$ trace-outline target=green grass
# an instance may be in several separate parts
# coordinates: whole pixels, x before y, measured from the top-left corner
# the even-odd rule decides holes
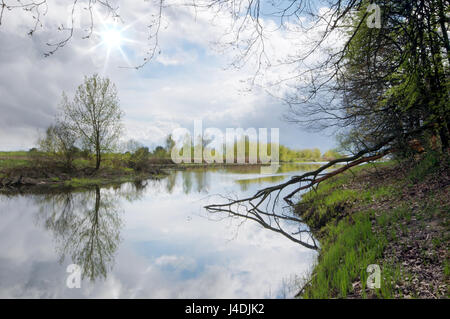
[[[105,182],[101,179],[91,178],[72,178],[71,180],[65,181],[64,185],[66,186],[73,187],[81,187],[90,186],[101,185]]]
[[[346,298],[353,290],[352,283],[359,281],[364,291],[368,274],[366,270],[368,265],[380,262],[384,248],[388,242],[396,239],[398,235],[394,228],[388,227],[400,220],[411,220],[411,213],[409,207],[401,206],[389,211],[375,211],[371,209],[354,212],[350,215],[347,214],[346,205],[350,206],[355,202],[369,204],[374,201],[386,200],[400,195],[400,191],[393,185],[381,185],[361,191],[347,188],[346,185],[349,181],[373,165],[361,165],[349,172],[323,182],[316,191],[311,191],[303,195],[302,199],[298,206],[298,212],[304,220],[315,232],[321,243],[321,248],[317,263],[314,270],[310,285],[305,290],[303,298]],[[381,266],[381,287],[373,292],[379,297],[386,298],[392,298],[396,282],[402,279],[402,271],[397,265],[385,264]],[[373,224],[386,231],[380,232],[374,232]],[[391,166],[392,162],[376,164],[384,167]],[[408,231],[405,225],[403,231]],[[365,291],[362,296],[367,297]]]
[[[450,261],[448,257],[445,261],[444,266],[444,273],[446,280],[450,279]]]
[[[352,289],[352,282],[356,280],[361,276],[362,283],[365,285],[367,277],[366,270],[367,265],[373,264],[382,252],[387,241],[373,233],[371,229],[370,212],[362,212],[353,216],[352,222],[347,218],[341,221],[335,226],[329,228],[329,240],[322,242],[321,255],[319,261],[315,268],[311,288],[305,290],[304,298],[330,298],[331,296],[346,297]]]
[[[20,167],[26,167],[31,165],[31,161],[30,160],[16,159],[0,159],[0,169],[8,169]]]
[[[384,199],[388,199],[397,195],[399,191],[393,186],[383,186],[371,188],[363,191],[346,188],[346,185],[358,174],[368,168],[374,167],[371,165],[360,165],[336,177],[327,180],[321,183],[317,189],[310,191],[302,196],[302,200],[297,207],[297,211],[308,225],[312,228],[317,230],[322,228],[335,219],[340,216],[342,212],[347,206],[351,206],[355,202],[364,202],[368,203],[374,201]],[[376,163],[375,165],[384,167],[392,165],[391,162]],[[321,232],[327,232],[326,227]]]
[[[416,165],[410,172],[408,178],[412,183],[416,183],[423,180],[426,176],[434,172],[439,166],[440,157],[438,153],[429,151],[431,152],[426,153],[425,155]]]
[[[102,178],[73,178],[64,182],[64,186],[68,187],[77,188],[89,187],[94,186],[98,186],[116,184],[135,181],[136,177],[135,175],[131,175],[129,176],[112,177]]]
[[[80,168],[93,167],[94,165],[93,161],[85,159],[80,158],[73,160],[73,164],[76,168]]]
[[[8,152],[0,151],[0,157],[4,157],[21,156],[29,156],[30,153],[26,151],[14,151]]]
[[[399,192],[398,188],[388,185],[390,186],[381,186],[377,188],[366,191],[365,195],[369,196],[373,196],[372,197],[373,200],[377,200],[386,199],[397,196]]]
[[[47,166],[50,167],[56,164],[60,166],[62,165],[62,160],[60,156],[54,154],[39,152],[16,151],[14,152],[0,152],[0,170],[5,170],[23,167],[31,168],[32,167],[43,167]],[[101,168],[117,170],[128,174],[135,171],[129,167],[130,154],[106,153],[102,155],[102,159]],[[95,159],[92,155],[87,158],[79,157],[73,160],[73,167],[76,169],[95,168]],[[150,155],[149,162],[155,158]]]
[[[336,225],[328,224],[326,229],[327,237],[321,240],[322,245],[318,262],[314,270],[313,279],[305,291],[303,298],[346,298],[352,291],[352,283],[358,281],[362,284],[363,291],[366,287],[366,282],[369,275],[366,271],[368,265],[378,263],[381,257],[386,244],[396,238],[396,232],[375,233],[372,228],[372,220],[375,220],[377,225],[383,229],[394,222],[403,218],[408,212],[407,207],[399,207],[394,213],[384,212],[376,217],[374,211],[365,211],[356,213],[339,221]],[[373,291],[379,298],[392,298],[396,283],[400,281],[405,275],[398,265],[386,264],[381,266],[381,287]],[[362,297],[367,297],[364,292]]]
[[[156,179],[162,178],[166,176],[165,174],[157,175],[152,174],[151,176],[144,174],[141,175],[132,173],[134,174],[119,176],[91,177],[93,178],[72,178],[64,182],[64,186],[68,187],[77,188],[83,188],[95,186],[102,186],[111,185],[129,182],[133,182],[137,180],[147,179],[150,177]]]
[[[56,188],[61,186],[71,188],[90,188],[94,186],[110,186],[128,182],[132,182],[151,178],[158,179],[167,176],[162,172],[156,174],[154,170],[144,171],[137,171],[132,168],[127,167],[128,163],[129,154],[104,154],[101,166],[99,171],[94,172],[95,162],[93,158],[78,158],[74,160],[71,170],[65,169],[60,158],[53,154],[48,154],[37,152],[0,152],[0,179],[12,175],[17,176],[23,168],[22,176],[27,177],[27,174],[33,175],[32,178],[38,181],[40,186]],[[30,174],[35,168],[37,170],[36,175]],[[52,173],[50,178],[47,174]],[[85,169],[89,169],[87,174]]]
[[[390,299],[394,298],[393,292],[396,284],[404,279],[406,275],[402,269],[400,265],[386,264],[381,270],[380,289],[376,289],[375,292],[378,298]]]

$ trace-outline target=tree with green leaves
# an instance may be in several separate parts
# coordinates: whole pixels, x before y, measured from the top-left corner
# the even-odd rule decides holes
[[[167,153],[167,154],[171,154],[172,150],[175,145],[175,141],[173,139],[172,134],[169,134],[166,139],[165,142],[165,149]]]
[[[340,99],[339,107],[333,106],[335,113],[340,115],[336,122],[347,128],[346,145],[352,144],[355,152],[393,137],[391,144],[399,151],[405,152],[408,146],[407,142],[413,138],[426,138],[430,135],[439,136],[443,152],[449,148],[448,60],[445,54],[445,40],[440,29],[440,16],[439,1],[399,1],[386,3],[382,7],[384,23],[382,28],[371,28],[359,22],[364,21],[365,9],[349,18],[353,26],[353,37],[343,58],[334,88]],[[417,132],[412,135],[407,132]]]
[[[96,169],[100,169],[102,153],[113,150],[120,136],[122,129],[122,122],[123,113],[119,105],[119,101],[115,85],[107,78],[101,78],[97,73],[90,77],[85,77],[84,83],[79,86],[72,101],[69,101],[68,97],[64,94],[62,103],[63,117],[63,123],[80,137],[83,145],[94,152],[96,160]]]
[[[139,147],[131,156],[129,162],[129,166],[135,170],[138,171],[142,171],[148,168],[149,164],[149,159],[150,153],[148,147]]]
[[[49,126],[46,131],[45,136],[39,139],[38,143],[41,150],[48,153],[52,153],[57,156],[60,156],[64,162],[64,164],[68,169],[72,168],[73,161],[78,150],[76,144],[78,139],[74,131],[69,128],[68,126],[61,122],[58,122],[57,124]]]
[[[326,13],[321,15],[319,10],[315,11],[310,1],[299,1],[273,3],[282,22],[309,12],[314,21],[308,24],[299,23],[298,32],[310,32],[318,25],[319,36],[310,42],[311,50],[301,50],[286,59],[285,64],[298,65],[299,73],[289,78],[289,90],[283,98],[289,106],[288,121],[313,130],[335,129],[349,155],[331,160],[317,169],[292,178],[285,182],[259,190],[252,196],[237,200],[230,198],[228,203],[207,205],[209,212],[221,212],[253,219],[265,227],[283,216],[274,210],[282,191],[290,189],[283,198],[290,205],[294,205],[291,198],[302,191],[313,188],[323,181],[362,163],[373,161],[392,153],[402,158],[407,158],[408,147],[412,141],[432,139],[438,140],[442,154],[448,154],[449,149],[450,107],[449,84],[450,46],[448,36],[448,23],[449,3],[445,0],[378,0],[375,4],[367,0],[346,1],[334,0],[328,2]],[[264,8],[259,7],[260,1],[248,3],[244,8],[253,19],[248,22],[255,25],[254,41],[248,41],[249,45],[241,50],[246,55],[261,51],[255,56],[265,58],[263,45],[257,46],[265,41],[262,19]],[[311,55],[321,52],[325,57],[319,64],[304,68]],[[369,19],[373,13],[370,8],[379,9],[381,18],[379,26],[371,24]],[[330,49],[329,42],[337,38],[343,39],[339,46]],[[336,164],[344,164],[337,169],[329,170]],[[308,243],[300,239],[300,243],[308,247]]]

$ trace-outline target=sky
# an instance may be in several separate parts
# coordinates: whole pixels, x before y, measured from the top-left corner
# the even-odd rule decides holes
[[[165,137],[178,127],[193,128],[194,120],[203,120],[203,128],[215,127],[225,132],[225,128],[280,128],[280,142],[292,148],[307,148],[318,147],[323,151],[335,146],[335,139],[327,132],[311,133],[283,120],[288,108],[283,102],[264,89],[266,84],[295,70],[285,68],[263,70],[256,85],[250,85],[248,79],[255,75],[255,66],[252,60],[239,69],[230,66],[237,56],[234,50],[224,48],[222,44],[228,41],[226,31],[231,21],[226,14],[218,15],[205,11],[199,12],[183,7],[165,8],[158,38],[158,54],[143,67],[137,70],[131,67],[141,64],[152,42],[148,40],[148,26],[155,11],[154,3],[147,1],[128,2],[120,7],[121,22],[115,22],[100,11],[96,15],[94,34],[88,39],[83,39],[88,21],[86,10],[76,10],[74,36],[68,44],[49,57],[43,57],[48,50],[46,43],[63,39],[63,33],[56,31],[59,25],[66,22],[71,7],[63,0],[49,0],[48,13],[41,18],[42,24],[31,38],[27,33],[33,24],[32,16],[17,9],[4,14],[0,31],[0,150],[26,150],[35,146],[38,138],[55,119],[63,91],[71,98],[78,85],[82,83],[84,77],[97,73],[112,80],[117,87],[121,107],[125,114],[123,140],[134,139],[152,148],[164,142]],[[290,53],[300,41],[287,32],[279,30],[271,33],[267,50],[269,58],[274,61]],[[120,40],[113,37],[111,42],[106,40],[112,29],[120,34]],[[275,29],[272,21],[263,21],[269,29]]]

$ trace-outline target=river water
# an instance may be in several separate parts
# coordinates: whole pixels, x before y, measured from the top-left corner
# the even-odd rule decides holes
[[[311,268],[316,256],[316,251],[308,249],[280,234],[269,230],[250,220],[229,217],[223,214],[212,214],[203,209],[204,205],[223,201],[222,196],[243,198],[264,187],[278,183],[311,168],[307,165],[291,164],[282,166],[274,176],[260,175],[257,167],[240,167],[176,170],[163,179],[78,192],[31,195],[0,196],[0,298],[289,298],[294,296],[301,280]],[[78,288],[78,277],[82,278]]]

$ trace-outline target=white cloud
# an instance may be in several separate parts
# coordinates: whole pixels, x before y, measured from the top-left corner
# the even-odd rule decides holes
[[[42,130],[52,121],[63,90],[71,95],[84,76],[97,72],[110,77],[117,85],[125,114],[126,138],[136,138],[149,145],[162,142],[165,135],[177,126],[191,126],[194,119],[202,118],[206,126],[225,127],[282,127],[280,134],[282,142],[301,147],[321,146],[326,149],[331,144],[326,137],[301,133],[294,127],[287,127],[280,119],[286,108],[281,102],[269,97],[265,91],[255,88],[248,93],[246,80],[255,73],[255,65],[250,63],[240,70],[226,70],[222,69],[236,56],[231,50],[220,51],[212,43],[228,38],[220,38],[230,25],[229,17],[225,14],[213,17],[213,12],[201,11],[195,12],[187,7],[168,8],[165,13],[159,39],[161,53],[143,69],[137,70],[118,68],[128,64],[132,66],[141,63],[150,44],[147,40],[147,27],[152,11],[151,2],[128,2],[120,8],[125,25],[132,24],[123,31],[123,36],[132,41],[124,43],[123,51],[127,59],[117,50],[112,50],[108,56],[105,46],[97,46],[100,40],[95,34],[88,40],[79,39],[83,34],[79,29],[69,44],[47,59],[42,57],[47,39],[61,39],[61,33],[55,32],[58,23],[67,11],[66,2],[57,1],[51,4],[43,30],[39,30],[31,39],[25,36],[27,21],[14,14],[7,14],[0,36],[0,44],[2,48],[0,64],[0,80],[1,88],[0,149],[28,148],[35,145],[36,130]],[[267,53],[275,60],[288,56],[303,39],[295,39],[292,34],[274,31],[267,40]],[[257,79],[259,84],[273,83],[293,73],[292,68],[272,66],[266,68],[263,77]],[[287,88],[278,86],[273,89],[279,93]],[[273,22],[266,21],[268,29],[273,29]]]

